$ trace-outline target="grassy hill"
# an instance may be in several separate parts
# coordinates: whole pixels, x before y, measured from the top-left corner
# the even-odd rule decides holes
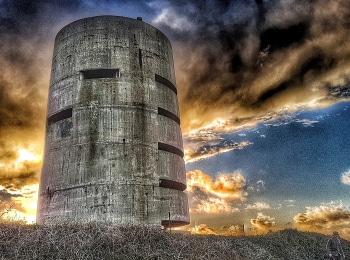
[[[121,259],[239,259],[249,260],[268,259],[324,259],[325,247],[328,237],[317,233],[300,232],[290,229],[262,236],[230,237],[207,235],[196,235],[173,233],[166,232],[154,227],[136,226],[110,226],[95,224],[80,225],[76,224],[44,226],[32,225],[26,225],[15,223],[0,224],[0,260],[17,259],[24,259]],[[350,260],[350,248],[349,241],[342,240],[344,251]]]

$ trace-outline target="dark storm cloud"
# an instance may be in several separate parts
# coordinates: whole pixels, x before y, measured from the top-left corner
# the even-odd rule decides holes
[[[0,101],[1,105],[0,110],[0,132],[3,130],[9,130],[10,127],[17,128],[28,128],[35,127],[38,122],[34,120],[37,119],[37,112],[38,105],[32,102],[38,96],[35,90],[30,91],[29,93],[25,93],[25,96],[21,97],[16,96],[11,94],[11,90],[10,83],[0,84]],[[0,144],[0,150],[2,147]]]
[[[12,198],[16,197],[20,197],[23,195],[17,194],[11,194],[3,190],[0,190],[0,201],[3,202],[9,202],[13,199]]]
[[[306,103],[313,98],[323,100],[331,97],[335,99],[347,97],[334,89],[334,85],[340,88],[346,81],[345,75],[349,62],[346,54],[350,52],[347,39],[349,4],[344,0],[330,2],[319,0],[308,2],[299,0],[279,1],[254,0],[248,1],[230,0],[214,1],[210,0],[202,1],[140,1],[136,3],[128,1],[67,1],[28,0],[20,1],[5,0],[0,3],[0,63],[2,72],[0,78],[1,103],[0,120],[2,126],[20,128],[22,132],[26,129],[43,128],[49,74],[50,60],[54,36],[60,28],[69,22],[86,16],[109,14],[123,15],[122,11],[133,9],[143,11],[141,16],[158,14],[153,21],[154,25],[167,33],[174,45],[178,86],[180,90],[181,111],[185,130],[203,125],[218,117],[228,118],[237,124],[249,121],[282,108],[291,103]]]
[[[171,18],[161,14],[154,21],[155,25],[167,32],[174,43],[177,77],[177,83],[180,90],[181,110],[185,129],[202,126],[209,123],[219,116],[232,119],[248,118],[252,120],[267,113],[273,113],[284,108],[296,105],[306,106],[310,103],[322,104],[335,101],[340,97],[334,95],[333,88],[347,83],[350,64],[350,45],[347,39],[350,26],[347,18],[350,14],[350,4],[347,0],[327,1],[320,0],[310,1],[295,0],[287,1],[268,1],[264,0],[248,1],[180,1],[169,3],[167,14],[172,14]]]
[[[79,10],[79,9],[84,1],[66,0],[57,1],[41,0],[36,1],[26,0],[17,1],[9,0],[3,0],[0,4],[0,12],[1,16],[0,21],[0,32],[7,34],[14,34],[19,37],[23,36],[23,34],[27,34],[32,37],[35,35],[30,35],[30,33],[38,34],[45,28],[52,26],[52,22],[58,22],[67,15],[67,12],[73,12]]]
[[[24,186],[29,185],[37,184],[39,180],[39,169],[38,164],[34,164],[26,163],[23,168],[20,169],[16,171],[6,170],[0,170],[0,184],[3,186],[7,187],[11,187],[12,190],[20,191]]]
[[[10,160],[15,160],[17,157],[17,152],[10,147],[6,146],[4,142],[0,142],[0,158],[4,159],[5,161]]]
[[[29,0],[19,1],[5,0],[0,2],[0,62],[1,68],[0,85],[1,97],[0,124],[4,131],[11,127],[24,129],[43,128],[52,44],[55,33],[68,22],[87,16],[102,14],[114,14],[119,15],[128,8],[143,11],[143,15],[155,15],[154,24],[167,33],[173,42],[177,69],[177,80],[180,90],[181,111],[185,130],[205,124],[220,116],[230,119],[238,124],[275,111],[289,104],[306,103],[313,99],[323,100],[331,98],[336,99],[347,97],[341,86],[347,82],[346,74],[348,70],[350,49],[347,38],[347,32],[350,27],[348,20],[350,5],[346,0],[329,1],[317,0],[308,2],[300,0],[282,1],[253,0],[249,1],[230,0],[214,1],[210,0],[202,1],[140,1],[136,3],[128,1],[67,1]]]
[[[1,179],[6,175],[12,174],[6,170],[8,165],[18,158],[17,150],[27,146],[32,142],[36,142],[43,137],[39,137],[43,132],[45,107],[46,100],[43,89],[45,91],[43,76],[45,70],[39,66],[43,64],[41,58],[41,53],[43,45],[40,41],[38,34],[40,30],[36,33],[33,33],[39,24],[37,17],[39,11],[35,1],[2,1],[0,4],[0,163]]]
[[[46,99],[49,80],[49,72],[52,43],[55,25],[65,15],[58,15],[63,10],[76,10],[81,4],[77,1],[59,1],[55,3],[51,1],[19,1],[5,0],[0,2],[0,185],[4,187],[11,187],[11,191],[18,192],[26,185],[37,184],[39,179],[40,162],[22,161],[17,161],[19,149],[36,149],[35,153],[39,154],[44,137]],[[7,198],[3,193],[2,199]]]
[[[280,49],[286,48],[294,44],[302,43],[307,35],[309,24],[306,22],[300,22],[302,23],[292,24],[286,28],[281,28],[277,26],[273,26],[261,32],[260,37],[260,50],[262,50],[269,47],[272,51]]]

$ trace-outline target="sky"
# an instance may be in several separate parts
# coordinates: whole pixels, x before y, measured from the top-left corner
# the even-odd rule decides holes
[[[184,143],[191,225],[197,233],[237,234],[243,231],[258,234],[287,227],[330,234],[333,230],[350,239],[350,136],[350,44],[348,36],[350,31],[350,2],[346,0],[283,0],[201,0],[196,1],[174,0],[148,0],[142,1],[120,0],[62,0],[58,1],[0,0],[0,209],[14,205],[16,217],[34,221],[44,139],[46,111],[54,38],[58,31],[67,24],[81,18],[99,15],[115,15],[140,18],[164,32],[172,42]]]

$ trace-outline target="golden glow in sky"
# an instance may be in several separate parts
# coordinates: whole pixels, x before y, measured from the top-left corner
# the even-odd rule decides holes
[[[26,173],[31,174],[31,171],[35,171],[38,173],[40,169],[42,158],[42,150],[34,145],[26,148],[19,148],[17,151],[17,156],[15,160],[6,164],[0,164],[0,171],[5,174],[7,173],[10,176],[2,176],[3,179],[8,178],[6,187],[0,185],[0,191],[6,191],[13,199],[10,201],[1,202],[2,208],[8,208],[13,206],[12,210],[7,214],[3,216],[5,219],[14,220],[23,220],[28,223],[34,223],[36,218],[37,200],[39,184],[37,183],[32,183],[21,180],[21,177],[26,178]],[[9,178],[12,174],[13,178]]]
[[[36,223],[37,200],[39,184],[34,185],[24,186],[21,190],[11,193],[11,190],[9,193],[15,197],[12,202],[8,203],[6,206],[7,209],[13,205],[13,209],[3,216],[3,219],[11,221],[18,221],[16,220],[22,221],[22,220],[29,224]],[[0,186],[0,191],[4,189],[4,187]],[[16,195],[21,195],[17,198]]]
[[[22,163],[26,161],[35,163],[40,162],[41,162],[42,158],[42,153],[38,153],[32,148],[28,150],[29,149],[24,149],[22,148],[18,150],[18,156],[17,161],[18,163]]]

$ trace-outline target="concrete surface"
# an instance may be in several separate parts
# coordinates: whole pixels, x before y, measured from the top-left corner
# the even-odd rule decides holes
[[[39,195],[37,222],[41,224],[64,221],[88,222],[93,221],[120,224],[145,224],[169,226],[177,226],[189,223],[189,212],[187,194],[183,191],[186,187],[186,179],[183,155],[183,147],[171,44],[164,34],[141,20],[115,16],[98,16],[76,21],[66,26],[57,34],[55,42],[48,104],[46,138],[44,157]]]

